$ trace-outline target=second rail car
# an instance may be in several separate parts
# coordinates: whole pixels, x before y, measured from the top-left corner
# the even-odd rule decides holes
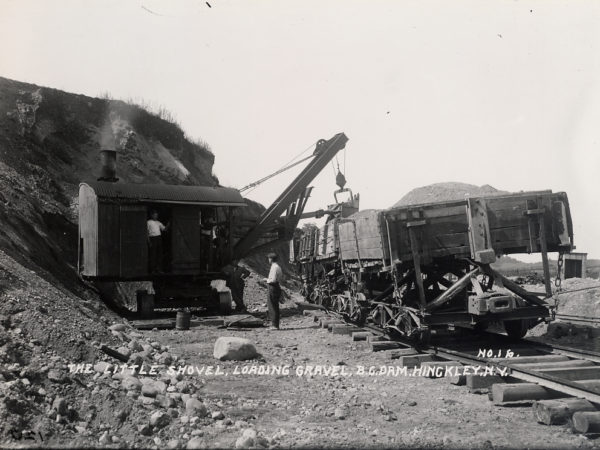
[[[346,218],[336,218],[320,229],[313,230],[299,240],[296,261],[304,282],[304,291],[309,299],[346,314],[358,322],[371,321],[388,330],[409,337],[426,337],[432,329],[464,324],[483,329],[491,322],[503,322],[507,333],[512,336],[523,336],[529,328],[543,320],[552,320],[553,306],[547,301],[552,295],[548,253],[557,252],[561,255],[573,249],[573,229],[567,194],[561,192],[535,191],[489,196],[471,197],[462,200],[397,207],[386,210],[363,211]],[[540,253],[543,260],[545,295],[526,291],[493,268],[497,256],[517,253]]]

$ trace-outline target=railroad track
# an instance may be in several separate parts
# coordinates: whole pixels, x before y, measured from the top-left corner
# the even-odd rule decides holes
[[[450,381],[455,384],[465,385],[473,392],[488,392],[491,400],[498,405],[532,403],[539,422],[550,424],[557,424],[569,421],[576,424],[575,418],[579,420],[579,429],[574,425],[576,431],[587,433],[600,433],[600,353],[556,345],[552,345],[521,339],[512,339],[507,336],[489,332],[477,333],[468,329],[460,329],[446,335],[433,336],[428,343],[419,345],[389,336],[380,328],[369,324],[358,327],[344,320],[343,315],[333,312],[314,311],[310,313],[320,324],[337,334],[352,334],[354,340],[369,340],[374,351],[384,350],[402,366],[427,368],[434,379],[441,373],[447,373],[445,368],[456,367]],[[482,367],[489,368],[485,376],[474,374],[459,374],[465,367]]]

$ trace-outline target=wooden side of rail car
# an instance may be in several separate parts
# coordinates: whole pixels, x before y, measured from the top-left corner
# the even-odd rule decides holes
[[[471,258],[477,262],[492,263],[497,255],[507,255],[517,253],[558,252],[571,250],[573,233],[568,200],[565,193],[553,193],[549,191],[540,191],[485,197],[475,197],[457,201],[414,205],[358,215],[340,222],[339,235],[341,258],[349,263],[360,261],[365,264],[372,262],[380,262],[382,266],[413,261],[415,253],[419,255],[421,263],[426,264],[436,259],[451,257],[456,258]]]

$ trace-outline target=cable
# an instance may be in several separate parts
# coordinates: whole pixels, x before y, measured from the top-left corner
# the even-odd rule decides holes
[[[253,191],[256,187],[265,181],[276,175],[297,165],[304,161],[309,159],[314,155],[311,155],[301,160],[294,163],[293,162],[298,158],[309,150],[316,145],[317,141],[311,144],[305,149],[285,164],[279,169],[272,173],[260,179],[245,186],[239,190],[240,193],[247,191],[246,195]]]

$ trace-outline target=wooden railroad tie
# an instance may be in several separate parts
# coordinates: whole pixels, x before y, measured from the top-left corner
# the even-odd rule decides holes
[[[416,349],[412,348],[400,348],[402,349],[390,350],[389,355],[390,359],[399,359],[404,356],[410,356],[419,354],[419,353]]]
[[[600,412],[591,412],[581,411],[579,412],[575,412],[572,417],[573,427],[574,430],[581,433],[600,433]]]
[[[338,324],[342,323],[340,321],[336,319],[326,318],[322,318],[319,322],[321,328],[328,329],[329,324],[334,323]]]
[[[421,367],[421,364],[427,362],[432,362],[433,360],[432,355],[428,354],[417,354],[413,355],[401,356],[399,359],[399,365],[402,367],[412,368],[416,368]]]
[[[498,405],[522,402],[531,402],[535,400],[543,400],[559,398],[565,395],[543,387],[534,383],[506,383],[502,384],[494,384],[492,387],[491,398],[494,403]]]
[[[491,375],[485,376],[479,375],[469,374],[465,375],[464,382],[468,389],[472,393],[488,393],[491,387],[496,384],[506,383],[502,377],[495,375]]]
[[[597,411],[594,405],[590,402],[584,399],[576,398],[565,398],[553,400],[541,400],[533,403],[533,410],[534,416],[538,422],[548,425],[559,425],[567,423],[575,413],[584,411],[589,412],[593,412]]]
[[[422,361],[421,366],[424,370],[424,376],[431,378],[441,378],[445,377],[446,369],[454,368],[463,366],[460,362],[452,361]],[[451,370],[450,373],[454,373],[454,370]]]
[[[400,343],[393,341],[388,341],[384,340],[378,341],[370,340],[371,348],[373,352],[396,349],[405,348],[406,346]]]
[[[330,332],[332,332],[333,327],[340,326],[347,326],[343,323],[345,322],[337,321],[332,321],[327,324],[327,330]]]
[[[363,331],[356,331],[351,334],[351,336],[353,341],[367,341],[370,336],[373,336],[371,332]]]
[[[462,386],[466,385],[466,375],[456,373],[451,376],[445,378],[450,382],[450,383],[458,386]]]
[[[354,333],[359,332],[364,332],[361,328],[350,325],[343,324],[341,325],[333,325],[333,323],[330,329],[332,333],[332,334],[351,335]]]

